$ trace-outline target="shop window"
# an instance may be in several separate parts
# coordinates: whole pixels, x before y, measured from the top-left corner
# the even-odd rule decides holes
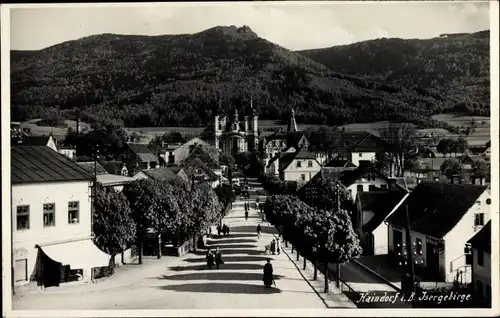
[[[68,203],[68,223],[72,224],[79,223],[79,202],[77,201],[73,201]]]
[[[44,227],[56,226],[55,225],[55,204],[53,203],[43,204],[43,215]]]
[[[17,206],[16,211],[17,212],[16,219],[17,230],[25,230],[29,229],[30,226],[29,221],[29,206],[27,205],[23,205],[21,206]]]

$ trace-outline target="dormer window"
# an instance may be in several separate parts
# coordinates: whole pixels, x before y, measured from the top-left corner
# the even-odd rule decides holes
[[[298,168],[302,167],[302,162],[301,161],[297,161],[296,167]]]

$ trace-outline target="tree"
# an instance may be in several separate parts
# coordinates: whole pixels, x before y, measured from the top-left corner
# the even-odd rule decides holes
[[[473,172],[473,176],[476,178],[480,178],[481,182],[481,186],[483,182],[482,180],[487,177],[490,173],[490,167],[489,165],[486,161],[482,160],[475,160],[472,168]]]
[[[441,139],[436,147],[436,150],[441,153],[444,155],[442,156],[446,156],[446,154],[451,153],[454,141],[452,139],[446,138],[445,139]]]
[[[95,190],[95,196],[93,202],[94,208],[93,223],[94,241],[99,248],[112,256],[111,259],[114,260],[114,256],[123,251],[128,245],[134,241],[136,233],[136,227],[131,215],[131,211],[129,203],[123,194],[110,187],[104,187],[101,183],[97,183]]]
[[[452,181],[455,176],[457,176],[461,177],[463,173],[463,170],[462,165],[460,161],[454,158],[449,158],[445,160],[444,160],[440,168],[441,173],[447,177]]]
[[[404,175],[405,165],[405,160],[414,155],[416,147],[415,139],[416,135],[415,129],[412,125],[404,123],[400,124],[390,123],[389,125],[379,130],[380,137],[386,142],[389,159],[393,165],[397,176],[401,177]]]
[[[301,199],[308,204],[319,209],[335,209],[339,206],[352,212],[356,209],[354,203],[352,196],[346,188],[338,181],[331,177],[322,175],[314,180],[309,186],[308,184],[309,189],[305,189],[301,193]],[[307,193],[310,188],[312,190],[308,193]]]
[[[337,287],[339,287],[340,269],[340,264],[350,260],[361,255],[362,249],[359,244],[359,239],[354,231],[349,213],[346,209],[339,209],[337,210],[319,210],[314,214],[311,227],[307,230],[310,236],[314,237],[315,245],[313,249],[321,258],[324,263],[325,271],[325,293],[329,292],[328,281],[328,264],[332,262],[337,264]]]
[[[164,188],[164,183],[153,179],[140,179],[130,183],[123,188],[123,193],[129,202],[132,213],[132,217],[136,225],[136,242],[139,254],[139,264],[142,264],[142,246],[147,232],[151,229],[155,230],[161,240],[160,234],[167,226],[167,216],[171,209],[176,209],[174,198],[170,197],[168,191]],[[158,250],[158,257],[161,257],[161,250]]]
[[[466,152],[468,148],[468,143],[466,139],[462,137],[460,137],[455,141],[454,145],[454,149],[455,155],[458,153],[462,154]]]

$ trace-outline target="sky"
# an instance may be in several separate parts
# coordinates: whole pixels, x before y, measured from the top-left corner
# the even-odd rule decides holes
[[[10,18],[11,50],[37,50],[67,41],[101,33],[152,35],[196,33],[217,25],[247,25],[261,37],[292,50],[317,48],[348,44],[361,41],[385,37],[412,38],[432,38],[444,33],[458,33],[482,31],[490,28],[489,4],[484,2],[448,3],[423,2],[417,3],[341,3],[331,2],[315,3],[307,2],[299,3],[242,2],[238,3],[184,3],[129,5],[79,5],[79,7],[48,7],[12,8]]]

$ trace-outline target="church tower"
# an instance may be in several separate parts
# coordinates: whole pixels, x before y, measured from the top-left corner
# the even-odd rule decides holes
[[[288,121],[287,130],[287,132],[297,132],[298,130],[295,118],[295,112],[293,108],[292,107],[291,114],[291,115]]]
[[[250,109],[251,115],[245,117],[246,138],[247,146],[249,151],[253,151],[258,149],[258,117],[255,109],[253,106],[253,99],[251,99],[250,102]]]

